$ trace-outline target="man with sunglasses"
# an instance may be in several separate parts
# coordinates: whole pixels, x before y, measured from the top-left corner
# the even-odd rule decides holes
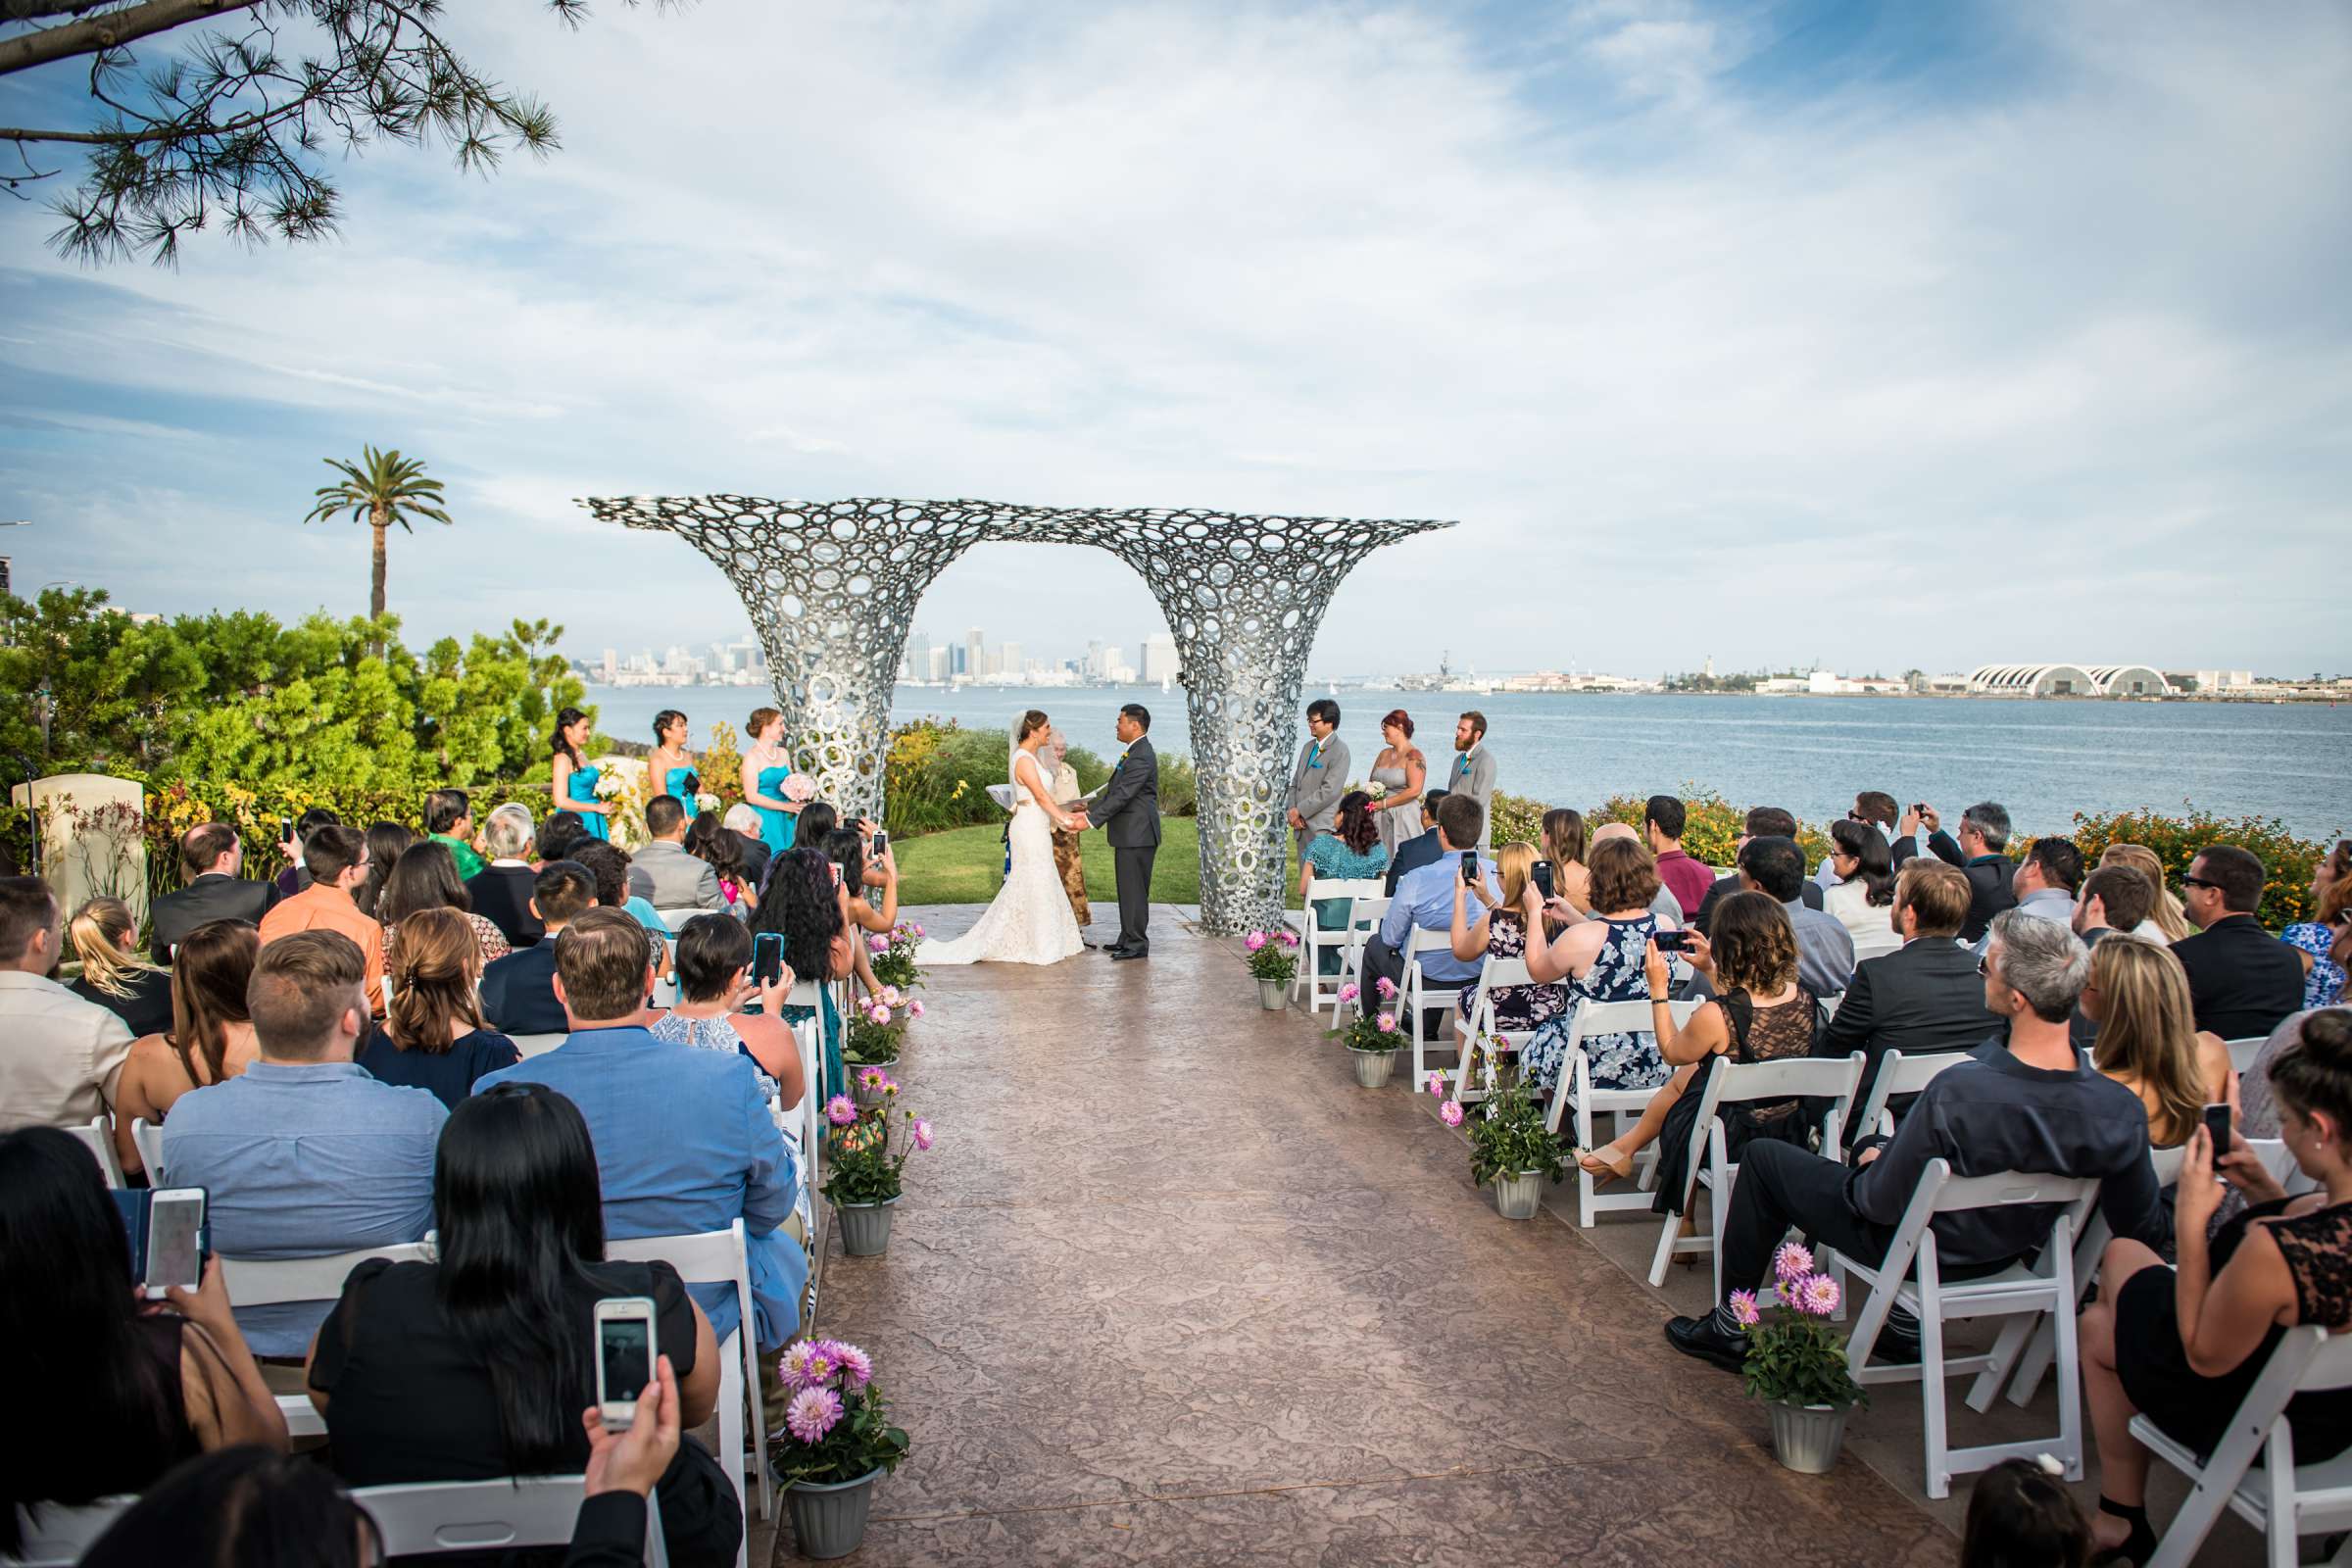
[[[2261,858],[2237,845],[2210,845],[2195,858],[2182,881],[2182,900],[2188,917],[2200,930],[2171,947],[2187,974],[2197,1028],[2230,1040],[2266,1036],[2288,1014],[2302,1007],[2302,966],[2294,951],[2266,932],[2255,917],[2268,880]]]

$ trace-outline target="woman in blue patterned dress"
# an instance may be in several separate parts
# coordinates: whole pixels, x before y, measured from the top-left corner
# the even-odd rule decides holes
[[[1531,844],[1514,841],[1495,850],[1490,869],[1499,878],[1490,877],[1484,893],[1490,908],[1474,922],[1467,919],[1468,890],[1456,880],[1451,938],[1453,956],[1468,963],[1490,957],[1519,959],[1527,957],[1529,921],[1526,903],[1539,851]],[[1570,1004],[1567,986],[1556,984],[1494,986],[1488,994],[1495,1032],[1518,1035],[1539,1029]],[[1466,1051],[1476,986],[1463,987],[1457,1000],[1456,1031]]]
[[[592,722],[581,710],[567,707],[558,714],[552,746],[553,793],[558,807],[577,813],[589,834],[600,841],[610,839],[609,818],[614,807],[598,799],[595,791],[601,770],[584,764],[582,750],[592,731]]]
[[[1530,942],[1527,953],[1530,975],[1538,984],[1568,979],[1570,1009],[1542,1026],[1526,1050],[1524,1065],[1531,1081],[1546,1099],[1560,1082],[1575,1002],[1647,1001],[1651,996],[1643,962],[1655,933],[1678,928],[1649,909],[1659,888],[1652,852],[1637,840],[1627,837],[1601,840],[1589,852],[1590,897],[1594,918],[1568,926],[1555,940]],[[1595,1089],[1654,1089],[1670,1076],[1652,1034],[1643,1031],[1587,1036],[1583,1047],[1592,1063],[1591,1082]],[[1531,884],[1526,900],[1530,930],[1540,928],[1543,906]],[[1672,962],[1677,981],[1689,973],[1679,956]]]
[[[1339,805],[1333,831],[1319,834],[1309,843],[1302,858],[1298,887],[1300,900],[1308,902],[1310,885],[1318,878],[1329,880],[1364,880],[1383,876],[1389,860],[1369,795],[1359,790],[1348,793]],[[1353,902],[1346,899],[1311,901],[1312,913],[1319,930],[1336,931],[1345,928]],[[1339,974],[1342,956],[1336,947],[1319,951],[1319,974]]]
[[[699,815],[700,780],[687,745],[690,729],[686,715],[676,710],[664,710],[656,715],[652,724],[657,743],[648,760],[648,775],[657,793],[666,793],[680,802],[689,824]]]
[[[2316,919],[2287,925],[2280,939],[2297,951],[2306,971],[2303,1006],[2306,1010],[2338,1005],[2345,996],[2348,958],[2352,958],[2352,840],[2340,840],[2315,869],[2312,886],[2317,902]]]

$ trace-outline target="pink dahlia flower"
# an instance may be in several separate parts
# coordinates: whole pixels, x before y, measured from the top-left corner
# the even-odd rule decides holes
[[[1756,1303],[1756,1294],[1752,1291],[1739,1290],[1731,1293],[1729,1300],[1735,1319],[1743,1327],[1752,1327],[1761,1322],[1761,1315]]]
[[[1440,1114],[1442,1121],[1449,1127],[1459,1127],[1464,1119],[1463,1107],[1458,1102],[1446,1101],[1441,1107]]]
[[[805,1444],[813,1445],[822,1440],[839,1421],[843,1413],[843,1403],[837,1392],[827,1388],[806,1388],[794,1396],[787,1409],[786,1424],[793,1436]]]
[[[911,1124],[911,1137],[916,1151],[928,1151],[932,1146],[934,1139],[931,1124],[925,1118],[915,1118]]]
[[[848,1096],[836,1095],[829,1100],[825,1106],[825,1114],[829,1122],[838,1127],[848,1127],[858,1121],[858,1111],[854,1102]]]

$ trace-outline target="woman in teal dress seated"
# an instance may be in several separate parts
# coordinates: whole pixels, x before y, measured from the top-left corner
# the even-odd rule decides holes
[[[657,714],[652,724],[657,743],[649,759],[648,777],[658,783],[660,791],[679,800],[689,823],[699,814],[698,798],[702,785],[687,744],[690,729],[686,715],[675,710],[665,710]]]
[[[1298,892],[1304,901],[1314,880],[1358,880],[1382,877],[1389,862],[1368,793],[1351,790],[1340,803],[1333,831],[1319,834],[1307,847],[1301,862]],[[1350,912],[1351,900],[1329,899],[1311,902],[1313,915],[1319,930],[1343,930]],[[1335,948],[1319,952],[1318,973],[1339,974],[1342,956]]]
[[[760,814],[760,838],[774,856],[792,848],[796,842],[797,817],[803,806],[784,798],[784,783],[794,772],[789,756],[782,747],[782,716],[778,709],[763,707],[753,710],[747,721],[747,732],[755,742],[742,760],[741,783],[745,802]]]
[[[584,764],[581,749],[592,732],[592,721],[579,709],[566,707],[559,713],[552,745],[554,797],[560,808],[576,811],[591,836],[602,841],[610,838],[609,819],[614,808],[598,798],[595,791],[601,770]]]
[[[833,863],[813,849],[787,848],[774,857],[766,885],[749,921],[756,940],[760,933],[773,932],[784,937],[786,962],[798,982],[813,982],[821,988],[823,1093],[827,1096],[849,1092],[842,1059],[843,1022],[834,995],[834,983],[853,974],[858,955],[834,878]],[[782,1010],[787,1023],[800,1023],[817,1015],[816,1009],[806,1005],[787,1005]]]

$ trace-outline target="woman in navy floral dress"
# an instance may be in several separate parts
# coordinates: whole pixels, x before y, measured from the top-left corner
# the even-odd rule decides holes
[[[1569,925],[1556,939],[1529,944],[1528,959],[1531,976],[1539,982],[1568,979],[1571,1010],[1543,1025],[1529,1045],[1524,1063],[1530,1081],[1547,1100],[1561,1080],[1574,1002],[1647,1001],[1650,994],[1643,961],[1655,933],[1677,927],[1648,908],[1659,888],[1654,858],[1645,845],[1630,837],[1597,841],[1589,854],[1592,919]],[[1595,1089],[1650,1089],[1663,1084],[1669,1075],[1653,1035],[1644,1031],[1588,1036],[1583,1045],[1592,1064],[1591,1082]],[[1675,980],[1687,978],[1688,968],[1678,956],[1672,961]],[[1544,909],[1530,894],[1531,923]]]

